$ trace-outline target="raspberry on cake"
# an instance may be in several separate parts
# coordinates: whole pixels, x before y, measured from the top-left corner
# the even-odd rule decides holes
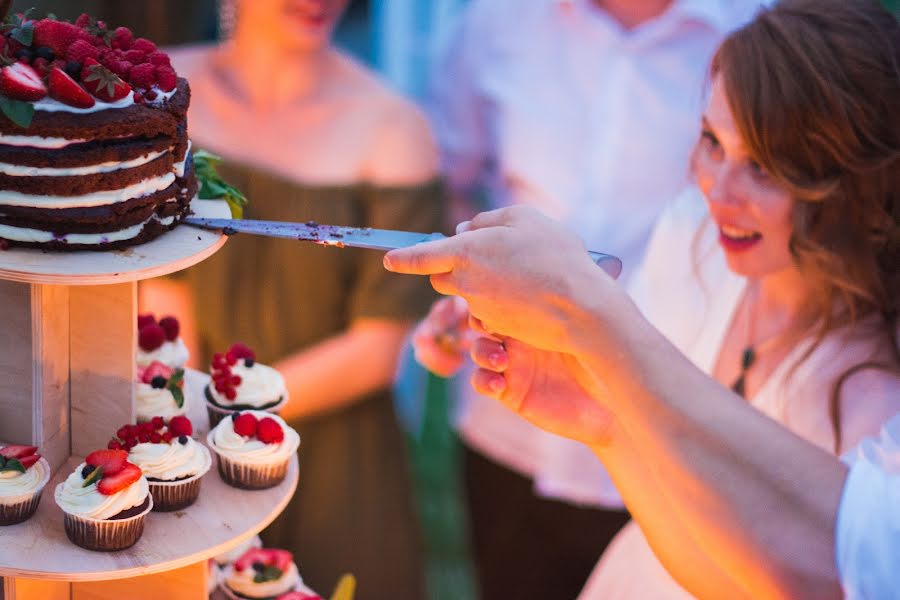
[[[189,352],[183,340],[179,337],[180,327],[178,320],[172,316],[165,316],[157,322],[155,315],[148,313],[138,315],[137,321],[138,337],[138,345],[136,359],[138,367],[145,368],[149,366],[154,362],[159,362],[173,369],[183,368],[189,358]]]
[[[300,446],[300,435],[278,416],[264,411],[245,411],[233,413],[230,418],[225,418],[207,435],[207,445],[217,455],[219,472],[223,480],[231,486],[246,489],[266,489],[277,485],[285,479],[291,458]]]
[[[102,23],[83,15],[74,24],[52,18],[30,21],[19,15],[17,26],[31,25],[34,29],[30,47],[12,38],[14,28],[7,28],[0,38],[3,48],[22,48],[13,59],[8,52],[0,56],[0,93],[3,97],[0,119],[0,241],[12,245],[60,250],[106,250],[147,242],[177,225],[189,212],[189,203],[198,190],[186,127],[186,115],[190,100],[188,81],[178,78],[167,57],[150,40],[134,39],[129,29],[121,27],[111,31]]]
[[[288,392],[282,375],[276,369],[256,362],[255,352],[243,343],[234,343],[226,353],[215,353],[211,363],[211,381],[204,390],[211,427],[216,425],[224,417],[242,410],[263,410],[276,413],[288,399]]]

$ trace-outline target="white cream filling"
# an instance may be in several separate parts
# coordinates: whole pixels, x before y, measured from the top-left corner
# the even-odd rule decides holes
[[[104,520],[124,511],[143,503],[149,492],[149,486],[146,478],[142,475],[140,479],[121,491],[109,496],[100,493],[96,482],[92,483],[86,487],[82,487],[84,480],[81,473],[86,464],[82,462],[65,481],[57,485],[55,492],[55,498],[56,502],[62,510],[70,514],[93,519]]]
[[[57,137],[25,136],[0,134],[0,144],[5,145],[23,147],[31,147],[45,149],[60,149],[75,144],[83,143],[90,140],[83,138],[73,138],[73,139]]]
[[[152,106],[157,106],[162,104],[170,99],[175,95],[177,91],[177,87],[169,92],[165,92],[161,90],[161,89],[154,85],[151,89],[158,95],[153,101],[146,101],[146,103]]]
[[[45,243],[56,240],[72,244],[97,244],[115,242],[134,238],[140,233],[144,226],[152,220],[157,220],[164,225],[169,225],[175,220],[174,216],[161,219],[153,215],[151,219],[119,231],[96,233],[92,234],[78,233],[71,233],[60,236],[56,236],[53,232],[11,226],[0,223],[0,237],[11,241]]]
[[[184,157],[181,161],[174,164],[174,171],[176,176],[180,178],[184,176],[187,159],[191,149],[191,142],[189,139],[187,146]]]
[[[231,374],[241,377],[241,383],[236,388],[236,397],[230,401],[225,394],[216,390],[213,381],[209,385],[209,391],[215,402],[224,408],[234,405],[244,405],[258,408],[281,400],[286,402],[288,398],[288,393],[283,376],[275,369],[267,365],[256,363],[251,367],[246,366],[244,360],[238,360],[236,364],[231,367]]]
[[[106,190],[78,196],[59,196],[33,195],[4,190],[0,192],[0,206],[4,205],[54,209],[99,206],[113,204],[131,199],[145,196],[166,189],[175,181],[175,176],[172,172],[158,177],[146,179],[121,189],[115,190]]]
[[[173,341],[166,341],[158,348],[148,353],[138,346],[136,357],[136,362],[139,367],[148,367],[153,361],[158,361],[173,369],[184,367],[189,358],[189,352],[183,340],[180,337]]]
[[[12,176],[74,176],[112,172],[141,166],[149,163],[164,155],[167,151],[156,151],[128,161],[112,161],[88,166],[64,168],[40,167],[24,166],[5,163],[0,163],[0,173]]]
[[[181,444],[177,439],[170,443],[139,443],[129,451],[129,461],[139,466],[146,477],[166,481],[170,481],[185,477],[201,475],[207,472],[211,465],[211,457],[207,448],[189,437],[187,444]]]
[[[175,416],[186,414],[188,408],[188,390],[183,390],[184,398],[184,404],[179,408],[171,391],[167,388],[158,389],[149,384],[141,382],[135,382],[135,410],[136,418],[140,421],[148,421],[157,415],[167,420]]]
[[[231,564],[226,568],[224,576],[226,585],[237,593],[253,598],[267,598],[280,595],[293,590],[302,582],[295,563],[292,562],[288,568],[279,579],[262,583],[257,583],[253,580],[256,574],[255,569],[247,568],[239,572]]]
[[[7,471],[0,473],[0,503],[9,505],[18,503],[32,497],[43,489],[50,477],[50,465],[44,458],[40,459],[23,473],[15,471]]]
[[[89,108],[82,108],[71,106],[49,97],[49,96],[33,103],[35,111],[52,112],[64,112],[80,114],[87,114],[109,109],[118,109],[125,108],[134,104],[134,94],[132,90],[127,95],[118,101],[112,102],[105,102],[95,99],[95,104]]]

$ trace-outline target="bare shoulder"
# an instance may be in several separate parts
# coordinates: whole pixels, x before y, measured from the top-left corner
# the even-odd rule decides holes
[[[412,102],[390,88],[368,69],[347,57],[341,57],[342,67],[347,75],[346,79],[368,115],[368,151],[363,167],[363,177],[372,183],[388,186],[414,185],[430,180],[436,175],[438,162],[435,141],[423,112]]]
[[[845,440],[844,449],[849,449],[867,436],[876,435],[882,424],[900,412],[900,372],[868,366],[851,373],[844,381],[840,391],[841,428]]]

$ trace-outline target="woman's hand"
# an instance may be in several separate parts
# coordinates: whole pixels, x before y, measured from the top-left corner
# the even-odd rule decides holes
[[[489,338],[479,338],[472,344],[471,355],[479,370],[472,376],[472,384],[476,391],[496,399],[527,420],[549,432],[580,441],[592,447],[608,443],[615,417],[604,406],[606,391],[603,385],[588,372],[575,357],[562,353],[539,350],[518,340],[507,338],[502,342]]]
[[[432,306],[428,314],[415,328],[412,338],[412,343],[417,361],[431,372],[442,377],[451,377],[462,367],[470,347],[473,334],[468,326],[469,313],[466,301],[458,297],[440,299]]]
[[[454,237],[390,252],[385,256],[385,267],[392,271],[430,276],[433,287],[442,294],[461,296],[468,302],[470,312],[494,335],[514,337],[540,348],[561,351],[570,350],[573,336],[585,335],[584,306],[597,302],[597,296],[625,296],[614,281],[591,261],[582,242],[575,234],[530,207],[517,206],[478,215]]]

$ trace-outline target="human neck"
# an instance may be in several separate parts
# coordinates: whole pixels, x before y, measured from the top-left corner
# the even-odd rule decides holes
[[[593,0],[594,4],[612,17],[626,30],[631,30],[660,15],[671,5],[673,0]]]
[[[284,48],[266,41],[254,32],[238,29],[235,34],[228,58],[230,71],[235,75],[242,94],[253,107],[263,109],[281,106],[299,98],[312,95],[321,85],[328,70],[327,65],[331,55],[329,46],[312,51],[298,50],[285,52]]]
[[[801,275],[795,267],[791,266],[778,272],[767,275],[758,279],[750,280],[749,284],[753,289],[753,300],[755,304],[756,313],[760,318],[760,322],[766,322],[774,324],[780,324],[779,329],[786,330],[793,329],[802,323],[806,315],[808,290]]]

